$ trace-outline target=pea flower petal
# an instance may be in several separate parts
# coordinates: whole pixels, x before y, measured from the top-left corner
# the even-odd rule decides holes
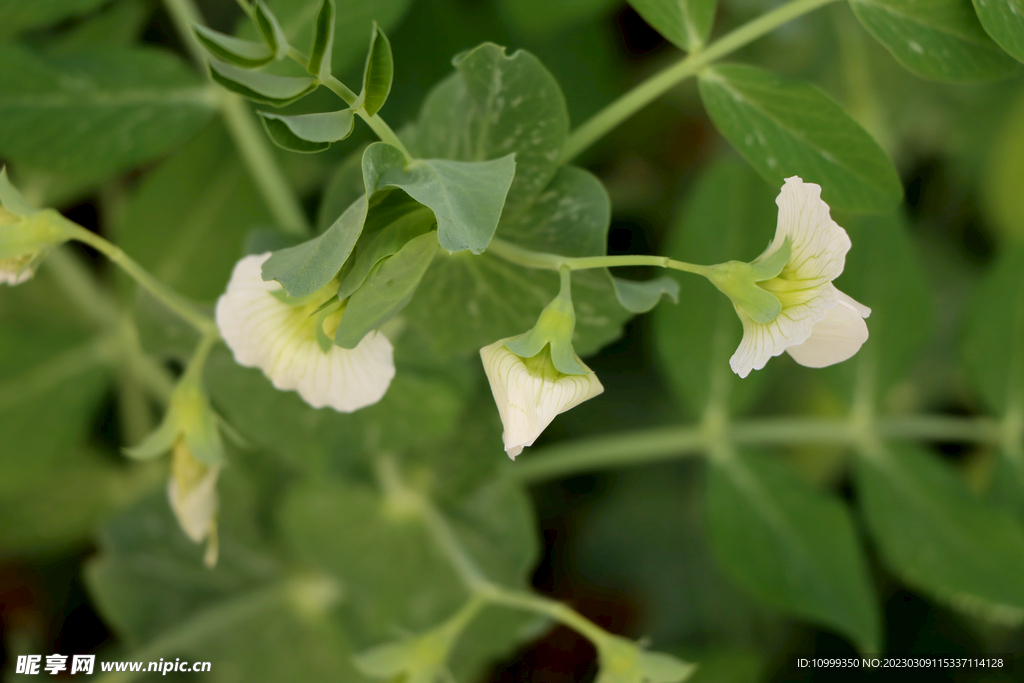
[[[603,392],[604,388],[594,373],[576,357],[576,361],[589,373],[585,375],[567,375],[558,371],[551,360],[550,347],[546,345],[535,357],[523,358],[509,350],[505,338],[481,349],[480,354],[504,428],[503,439],[506,452],[513,460],[526,447],[530,446],[556,416]]]
[[[779,299],[782,306],[780,313],[768,323],[757,323],[736,306],[743,328],[743,338],[729,365],[741,377],[746,377],[750,371],[762,369],[769,359],[786,351],[799,363],[811,367],[823,367],[846,360],[857,352],[869,335],[863,319],[870,315],[870,310],[838,290],[831,282],[842,273],[851,243],[846,231],[832,220],[828,205],[820,199],[821,187],[794,176],[787,179],[776,201],[780,209],[774,241],[754,263],[770,258],[789,238],[790,257],[778,276],[756,284]]]
[[[317,318],[313,313],[335,293],[329,291],[297,306],[280,300],[274,293],[283,289],[278,282],[262,280],[261,266],[271,255],[267,253],[244,257],[236,265],[226,291],[217,302],[216,321],[224,340],[241,366],[260,368],[277,389],[296,390],[302,399],[315,408],[330,407],[340,412],[351,412],[378,402],[386,392],[394,375],[393,348],[388,338],[378,331],[368,333],[353,350],[334,346],[324,353],[317,340]]]

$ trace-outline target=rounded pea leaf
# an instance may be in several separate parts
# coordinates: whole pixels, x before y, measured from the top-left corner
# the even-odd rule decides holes
[[[713,23],[717,4],[716,0],[628,0],[630,4],[642,18],[664,37],[682,50],[689,51],[702,46],[708,37]]]
[[[257,25],[268,47],[274,55],[274,59],[281,60],[287,55],[289,44],[282,28],[276,17],[263,0],[255,0],[255,17]]]
[[[837,104],[816,87],[753,67],[738,65],[720,65],[702,73],[699,82],[701,98],[716,127],[765,180],[778,188],[787,177],[798,175],[805,181],[821,185],[823,198],[832,208],[860,212],[882,212],[895,207],[903,197],[900,180],[891,160],[874,139]]]
[[[770,456],[738,453],[712,460],[708,485],[708,521],[712,544],[722,564],[739,585],[765,603],[836,629],[851,638],[861,652],[879,652],[880,617],[864,559],[848,512],[841,502],[810,487]]]
[[[428,96],[422,108],[410,146],[415,156],[470,161],[496,159],[514,152],[516,163],[515,176],[508,194],[504,215],[509,218],[527,209],[558,172],[557,159],[568,134],[569,122],[567,107],[558,83],[536,57],[522,50],[506,55],[504,47],[486,43],[455,57],[456,73],[436,86]]]
[[[392,87],[394,64],[390,43],[383,31],[374,23],[373,32],[364,70],[362,93],[362,106],[368,116],[374,116],[381,108],[386,101]]]
[[[331,143],[347,138],[353,130],[354,118],[350,108],[338,111],[289,116],[285,116],[264,112],[258,112],[269,137],[274,143],[286,150],[303,153],[313,153],[323,151],[329,148]]]
[[[277,107],[283,107],[304,97],[315,90],[319,84],[316,79],[307,77],[283,77],[236,67],[211,58],[209,62],[211,78],[225,88],[253,101]]]
[[[1005,77],[1014,71],[1016,65],[986,34],[968,0],[849,0],[852,10],[865,29],[887,49],[899,63],[918,76],[939,81],[962,82],[983,81]]]
[[[215,31],[204,26],[196,25],[195,30],[196,37],[206,50],[214,57],[225,63],[245,68],[256,68],[267,64],[274,60],[275,55],[266,44],[243,40]]]
[[[856,470],[857,489],[867,523],[885,563],[909,585],[922,589],[956,608],[999,622],[1018,625],[1024,618],[1024,527],[1007,512],[990,507],[969,493],[947,464],[916,447],[902,446],[859,458]]]
[[[983,27],[998,45],[1019,61],[1024,62],[1024,2],[1020,0],[973,0],[974,7]]]

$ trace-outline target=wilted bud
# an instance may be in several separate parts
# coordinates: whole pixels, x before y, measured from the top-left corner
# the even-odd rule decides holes
[[[184,439],[180,439],[174,444],[171,471],[171,477],[168,483],[168,495],[172,509],[184,533],[195,543],[207,542],[207,547],[203,562],[210,567],[216,565],[218,550],[216,516],[219,503],[216,488],[220,465],[209,466],[197,460],[193,455]]]

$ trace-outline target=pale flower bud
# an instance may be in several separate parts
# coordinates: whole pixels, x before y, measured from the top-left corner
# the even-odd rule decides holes
[[[216,517],[219,503],[216,488],[217,480],[221,466],[209,466],[194,458],[184,439],[180,439],[174,444],[171,471],[172,475],[168,483],[168,495],[172,509],[184,533],[195,543],[208,542],[204,561],[207,566],[214,566],[217,560],[218,546],[216,523]]]
[[[550,347],[546,346],[535,356],[523,358],[509,350],[504,339],[480,349],[480,354],[504,428],[503,437],[506,452],[512,460],[526,447],[530,446],[556,416],[603,392],[604,388],[594,373],[574,354],[575,360],[585,371],[586,375],[567,375],[555,368],[551,358]]]

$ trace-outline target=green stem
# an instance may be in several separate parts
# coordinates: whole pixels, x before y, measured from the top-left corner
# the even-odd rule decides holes
[[[217,100],[229,133],[249,173],[280,228],[301,237],[308,236],[310,228],[301,205],[280,168],[270,146],[253,113],[241,98],[220,89]],[[189,53],[197,64],[205,68],[205,52],[194,35],[193,26],[205,24],[204,20],[193,0],[163,0],[164,5]]]
[[[580,633],[596,645],[606,642],[611,638],[610,634],[565,604],[551,599],[522,591],[514,591],[495,584],[489,584],[480,594],[490,603],[528,611],[548,616]]]
[[[65,225],[73,239],[84,243],[94,248],[120,267],[140,285],[170,309],[204,335],[219,335],[218,330],[213,320],[200,312],[189,302],[176,292],[155,278],[121,249],[100,236],[64,218]]]
[[[518,461],[509,471],[509,476],[524,483],[533,483],[600,469],[607,469],[704,454],[717,442],[735,445],[762,445],[825,444],[843,446],[857,446],[867,439],[873,440],[896,439],[901,440],[956,441],[997,445],[1004,438],[1001,424],[989,418],[967,418],[939,415],[914,415],[877,420],[866,427],[852,420],[820,418],[765,418],[745,420],[726,425],[720,433],[712,434],[702,426],[662,427],[578,440],[548,447],[528,458]]]
[[[694,75],[708,65],[772,31],[779,26],[836,0],[794,0],[767,13],[727,34],[701,51],[692,53],[675,64],[649,78],[620,97],[572,132],[566,141],[559,159],[559,163],[567,163],[611,130],[682,81]]]
[[[570,257],[547,253],[537,252],[520,247],[499,238],[493,238],[486,251],[511,263],[528,268],[554,270],[559,271],[563,269],[579,270],[625,266],[648,266],[661,267],[706,276],[711,272],[711,267],[674,260],[668,257],[648,255],[622,255],[583,257]]]

